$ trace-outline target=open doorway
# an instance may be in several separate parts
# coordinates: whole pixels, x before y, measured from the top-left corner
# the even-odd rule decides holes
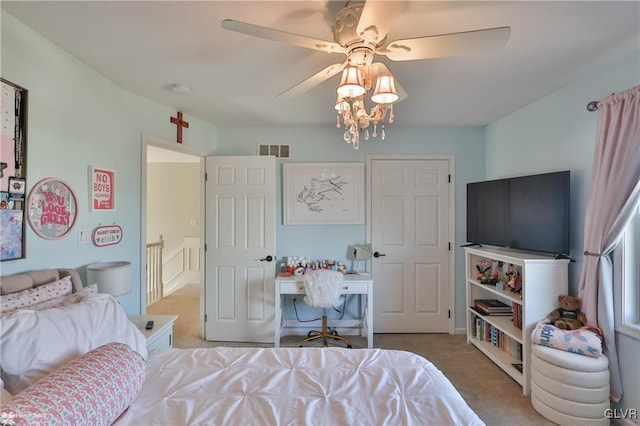
[[[203,248],[204,223],[202,216],[204,197],[203,184],[203,155],[167,142],[154,140],[143,136],[143,157],[144,161],[142,186],[143,224],[141,231],[141,245],[144,251],[141,284],[141,312],[151,315],[177,315],[178,319],[174,324],[174,343],[177,347],[182,337],[202,337],[204,280]]]

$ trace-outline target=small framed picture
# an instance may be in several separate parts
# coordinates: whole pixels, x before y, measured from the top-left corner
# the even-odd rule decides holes
[[[283,225],[338,224],[364,224],[364,163],[288,163],[283,165]]]
[[[24,199],[24,197],[26,185],[26,180],[23,178],[13,177],[9,177],[9,193],[12,195],[16,194],[17,195],[22,195]]]
[[[12,209],[14,203],[9,198],[9,193],[7,192],[2,191],[1,193],[0,191],[0,209]]]

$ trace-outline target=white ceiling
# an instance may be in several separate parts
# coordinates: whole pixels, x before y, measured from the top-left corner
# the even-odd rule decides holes
[[[344,60],[344,55],[319,52],[223,30],[220,25],[223,19],[230,18],[321,39],[332,41],[331,24],[334,14],[347,2],[305,1],[113,1],[3,1],[2,10],[9,13],[125,89],[204,120],[221,125],[330,125],[336,121],[333,106],[338,75],[292,100],[277,99],[277,95],[329,65]],[[629,54],[640,47],[640,1],[576,1],[490,1],[410,1],[387,35],[389,40],[504,26],[511,26],[511,37],[503,50],[492,54],[393,63],[377,56],[387,65],[410,96],[395,107],[397,125],[420,126],[485,125],[546,95],[604,62]],[[185,83],[192,88],[189,94],[181,95],[166,89],[174,83]],[[585,93],[585,104],[592,99]]]

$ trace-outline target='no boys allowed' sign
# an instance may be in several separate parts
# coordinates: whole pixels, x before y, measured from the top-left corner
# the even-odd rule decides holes
[[[115,171],[90,166],[90,209],[96,211],[115,210]]]

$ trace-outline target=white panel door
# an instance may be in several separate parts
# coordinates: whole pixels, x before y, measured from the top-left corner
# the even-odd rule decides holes
[[[450,275],[450,226],[451,214],[449,206],[451,186],[449,182],[450,166],[448,159],[372,159],[370,164],[371,228],[371,241],[374,252],[371,267],[374,283],[374,328],[376,333],[417,333],[450,331],[450,286],[452,282]]]
[[[254,342],[273,342],[274,336],[275,221],[276,157],[266,156],[223,157],[206,157],[206,232],[205,336],[206,340]]]

